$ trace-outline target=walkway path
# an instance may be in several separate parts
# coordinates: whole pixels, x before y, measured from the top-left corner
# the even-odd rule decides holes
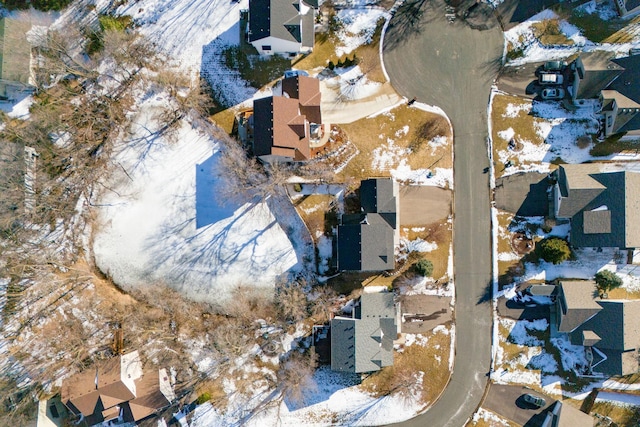
[[[454,255],[456,294],[455,318],[457,334],[455,368],[449,384],[438,401],[426,413],[402,424],[408,426],[461,427],[477,408],[487,385],[491,356],[491,287],[490,204],[488,175],[483,173],[483,169],[489,166],[486,144],[487,130],[487,107],[491,85],[500,65],[503,42],[502,34],[495,22],[487,22],[492,28],[485,31],[472,30],[460,21],[449,24],[445,18],[445,5],[443,0],[421,1],[404,3],[392,20],[385,37],[383,57],[387,71],[396,90],[405,97],[441,107],[451,119],[454,130],[454,165],[455,183],[454,206]]]

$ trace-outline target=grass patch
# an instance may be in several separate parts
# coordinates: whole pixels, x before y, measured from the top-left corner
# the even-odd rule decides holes
[[[331,205],[334,199],[333,196],[326,194],[314,195],[304,196],[297,201],[294,202],[296,209],[308,228],[314,241],[317,240],[318,236],[325,233],[325,217],[327,212],[331,209]]]
[[[449,168],[453,167],[452,152],[452,144],[448,143],[433,148],[424,142],[414,151],[409,147],[416,146],[416,140],[427,141],[439,135],[447,137],[450,142],[451,135],[448,123],[442,116],[402,105],[385,114],[370,118],[364,118],[349,124],[340,125],[352,143],[358,148],[359,152],[340,173],[335,176],[337,180],[346,181],[351,176],[359,179],[375,176],[390,176],[389,169],[396,167],[403,158],[412,169],[440,167]],[[373,152],[379,148],[388,162],[378,162],[374,165],[377,156]],[[388,138],[394,141],[389,143]]]
[[[400,393],[410,398],[415,392],[420,393],[420,402],[426,406],[435,401],[447,384],[450,376],[449,365],[449,360],[451,340],[449,334],[439,332],[435,334],[431,333],[428,337],[427,343],[423,346],[416,344],[407,347],[400,353],[395,354],[393,366],[386,367],[366,378],[361,385],[364,390],[376,396],[380,397],[395,393]],[[421,389],[416,383],[416,375],[420,372],[424,372]]]
[[[640,291],[629,291],[621,287],[608,291],[607,293],[610,299],[640,299]]]
[[[591,414],[597,414],[611,418],[618,426],[637,426],[640,422],[640,408],[638,407],[623,406],[605,402],[595,402],[592,408]]]
[[[543,45],[573,45],[574,41],[566,37],[566,35],[561,32],[559,21],[558,19],[548,19],[532,24],[532,27],[534,34]]]
[[[248,53],[247,50],[237,46],[229,46],[222,51],[222,58],[223,62],[227,68],[238,71],[243,79],[247,81],[252,86],[256,88],[260,88],[269,83],[282,76],[285,70],[291,68],[291,60],[277,54],[267,57],[263,57]]]
[[[603,157],[627,151],[636,154],[640,153],[640,143],[636,140],[620,140],[625,134],[618,134],[608,137],[604,142],[597,142],[590,151],[590,155],[597,157]]]
[[[231,134],[233,130],[235,117],[235,110],[231,108],[228,108],[215,113],[209,118],[227,133]]]
[[[606,42],[617,33],[624,28],[625,22],[618,19],[603,20],[597,13],[591,14],[572,9],[570,14],[566,18],[569,23],[574,25],[579,28],[584,36],[590,40],[597,43]],[[621,40],[623,39],[618,37],[617,39]],[[616,42],[621,44],[621,41]]]

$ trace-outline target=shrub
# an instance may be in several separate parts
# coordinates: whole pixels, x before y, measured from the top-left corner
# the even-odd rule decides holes
[[[426,277],[431,275],[433,271],[433,265],[431,261],[426,259],[422,259],[417,262],[415,266],[417,273],[421,275],[422,276]]]
[[[303,191],[302,190],[302,185],[299,183],[294,183],[293,187],[294,191],[299,192]]]
[[[540,242],[539,246],[540,252],[540,257],[546,261],[554,264],[558,264],[570,258],[571,256],[571,251],[567,242],[567,241],[557,237],[551,237]]]
[[[211,395],[209,392],[205,392],[201,394],[200,394],[196,400],[195,403],[198,405],[200,405],[207,402],[211,400]]]
[[[620,287],[622,284],[622,279],[613,272],[608,270],[604,270],[595,274],[595,281],[598,289],[603,292],[607,292],[613,289]]]

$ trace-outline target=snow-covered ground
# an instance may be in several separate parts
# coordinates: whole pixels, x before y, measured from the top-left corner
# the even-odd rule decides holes
[[[631,40],[624,43],[595,43],[585,38],[577,28],[564,20],[559,20],[560,31],[568,38],[573,41],[573,45],[551,46],[544,46],[535,38],[533,25],[546,20],[559,19],[558,15],[548,9],[535,15],[527,20],[505,32],[505,41],[514,49],[523,49],[523,56],[519,58],[509,61],[509,65],[519,65],[527,63],[546,61],[554,59],[563,59],[580,52],[588,52],[597,50],[610,51],[618,57],[627,56],[630,50],[640,46],[640,34],[635,29],[636,24],[631,24]],[[612,2],[606,2],[596,7],[596,2],[593,0],[578,7],[586,13],[598,13],[607,20],[616,15]]]
[[[181,122],[174,140],[154,134],[158,126],[153,115],[166,100],[163,94],[148,94],[147,99],[141,103],[130,136],[116,145],[113,161],[113,173],[104,183],[102,194],[95,203],[99,214],[99,224],[95,232],[93,248],[97,265],[124,288],[165,283],[194,299],[218,303],[235,285],[250,284],[267,288],[272,287],[277,276],[300,267],[294,246],[273,214],[268,200],[231,200],[223,177],[219,176],[218,151],[221,145],[187,121]]]

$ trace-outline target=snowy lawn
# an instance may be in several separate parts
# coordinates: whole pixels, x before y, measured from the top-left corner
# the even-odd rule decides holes
[[[449,376],[450,345],[452,329],[441,327],[428,336],[412,336],[402,352],[396,354],[394,366],[387,368],[367,378],[361,385],[356,376],[333,372],[327,366],[317,369],[310,383],[304,386],[302,403],[296,404],[279,399],[277,404],[264,404],[251,411],[265,396],[258,393],[250,406],[240,407],[226,411],[215,408],[207,403],[196,408],[188,427],[230,426],[237,425],[257,426],[274,425],[276,419],[281,426],[325,426],[329,425],[344,426],[357,426],[378,425],[383,419],[385,423],[402,421],[413,417],[420,412],[439,395]],[[391,385],[398,385],[393,394],[388,394]],[[435,368],[434,363],[439,367],[434,371],[426,371],[427,368]],[[421,398],[421,402],[416,401],[415,396]]]
[[[596,413],[611,418],[618,426],[637,426],[640,421],[640,405],[636,399],[632,399],[636,401],[635,405],[631,405],[615,400],[613,401],[600,399],[600,395],[605,395],[606,397],[610,397],[610,393],[598,393],[597,398],[591,410],[592,415]]]
[[[547,319],[542,319],[531,321],[524,320],[518,321],[505,318],[498,318],[498,335],[499,345],[497,349],[495,369],[491,376],[494,382],[503,384],[510,383],[529,385],[538,387],[547,393],[557,395],[567,390],[578,391],[590,382],[577,376],[587,364],[582,347],[571,345],[565,337],[549,339],[549,324]]]
[[[594,106],[589,106],[572,113],[563,109],[558,102],[534,102],[510,95],[497,94],[493,97],[492,108],[493,149],[497,177],[508,175],[522,171],[532,171],[547,172],[555,167],[550,163],[561,160],[567,163],[581,163],[595,158],[588,152],[593,145],[591,136],[597,133],[598,127]],[[509,141],[515,140],[515,147],[509,147]],[[506,167],[505,162],[510,162],[512,166]]]
[[[474,414],[472,418],[469,422],[466,427],[514,427],[518,425],[492,412],[481,407]]]
[[[359,150],[359,155],[352,159],[347,166],[337,177],[341,179],[348,177],[392,176],[398,180],[425,185],[434,185],[442,187],[453,187],[451,130],[447,119],[440,115],[404,105],[400,105],[392,110],[376,116],[362,119],[350,124],[341,125],[351,141]]]
[[[278,200],[230,200],[225,192],[225,180],[218,175],[218,143],[186,121],[181,123],[173,140],[153,135],[157,124],[153,116],[158,106],[164,102],[162,95],[150,97],[141,104],[129,137],[117,144],[113,159],[113,168],[96,205],[99,223],[94,236],[94,251],[97,265],[117,283],[127,289],[142,285],[165,283],[193,299],[215,303],[226,297],[230,289],[237,285],[250,284],[270,290],[278,276],[301,266],[295,249],[281,225],[292,232],[297,219],[279,206],[275,214],[272,208]],[[284,222],[279,222],[274,215],[278,215]]]
[[[638,20],[623,21],[613,22],[612,17],[616,14],[609,2],[596,8],[595,1],[591,1],[573,11],[573,16],[566,14],[561,17],[551,10],[545,10],[509,30],[505,34],[508,52],[509,65],[520,65],[525,63],[538,62],[554,59],[565,59],[577,53],[601,50],[613,52],[617,56],[626,56],[631,48],[640,46],[640,30]],[[539,30],[550,22],[557,23],[558,33],[552,39],[543,37]],[[545,45],[549,41],[560,44]],[[554,29],[550,34],[556,34]],[[589,40],[585,35],[594,39]]]

